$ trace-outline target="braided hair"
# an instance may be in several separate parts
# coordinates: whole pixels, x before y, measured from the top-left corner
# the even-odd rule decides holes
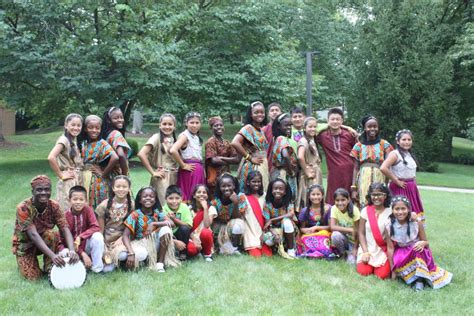
[[[401,129],[403,130],[399,130],[396,134],[396,148],[402,159],[404,165],[407,165],[408,163],[405,159],[406,151],[400,147],[399,142],[401,138],[405,135],[410,135],[410,136],[413,140],[413,135],[411,131],[407,129]],[[419,163],[418,160],[415,156],[411,149],[411,147],[408,151],[408,152],[415,161],[418,167]]]
[[[184,121],[185,124],[190,120],[193,118],[198,118],[200,122],[201,120],[201,114],[197,112],[191,111],[192,112],[188,112],[185,116]],[[199,139],[200,145],[204,144],[203,143],[203,140],[200,135],[199,131],[198,130],[197,135]]]
[[[303,130],[305,131],[304,135],[305,139],[310,143],[311,139],[310,140],[306,134],[306,130],[305,132],[307,125],[312,121],[316,121],[317,124],[317,119],[311,116],[308,117],[306,117],[303,124]],[[310,146],[308,146],[309,148],[309,150],[312,155],[316,155],[317,151],[317,143],[315,142],[316,147],[316,151],[314,147]],[[314,141],[314,138],[313,139]]]
[[[407,207],[409,211],[407,220],[409,221],[410,217],[411,205],[410,201],[404,196],[398,195],[392,198],[391,203],[392,210],[393,208],[397,202],[403,202]],[[394,224],[396,220],[396,219],[393,213],[390,216],[390,222],[391,220],[390,229],[390,236],[394,236]],[[410,237],[410,225],[408,221],[407,230],[407,236]]]
[[[105,212],[105,216],[106,220],[109,216],[109,212],[112,206],[115,195],[113,189],[109,191],[109,197],[107,201],[107,204]],[[130,178],[124,175],[118,175],[112,180],[111,187],[112,189],[113,188],[115,183],[117,180],[125,180],[128,184],[130,188],[131,186],[131,182]],[[132,202],[130,190],[127,194],[127,214],[125,218],[129,216],[132,211]]]

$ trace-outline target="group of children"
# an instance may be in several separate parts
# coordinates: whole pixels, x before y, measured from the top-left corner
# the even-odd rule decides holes
[[[425,283],[437,289],[451,282],[452,274],[434,265],[424,230],[423,208],[415,180],[417,161],[411,151],[413,138],[410,130],[400,130],[396,136],[396,149],[380,137],[378,120],[372,116],[362,118],[362,135],[343,125],[343,112],[336,108],[329,110],[328,127],[318,131],[316,118],[305,116],[302,109],[296,108],[285,114],[278,102],[268,105],[269,123],[264,105],[257,100],[248,107],[244,125],[231,142],[224,139],[224,125],[221,117],[212,117],[208,121],[214,135],[204,144],[199,134],[202,122],[200,113],[190,112],[185,117],[185,130],[176,137],[176,118],[168,112],[159,118],[159,132],[151,137],[137,155],[151,176],[150,185],[142,188],[132,198],[128,159],[132,151],[124,136],[124,116],[119,108],[108,108],[102,118],[91,114],[83,120],[79,114],[71,114],[66,117],[64,135],[59,138],[47,159],[58,178],[56,201],[51,200],[51,180],[44,175],[32,179],[32,197],[18,205],[13,244],[20,272],[28,279],[38,279],[41,273],[36,255],[44,254],[45,269],[53,263],[62,266],[67,255],[72,263],[80,259],[94,272],[109,272],[122,265],[134,270],[142,263],[159,272],[164,272],[166,267],[177,267],[184,260],[201,254],[206,261],[213,261],[213,254],[239,254],[245,251],[256,257],[276,253],[290,260],[300,257],[333,259],[344,257],[362,275],[374,274],[382,279],[399,276],[419,291]],[[318,146],[325,151],[328,168],[328,184],[326,194],[322,185],[321,162]],[[239,164],[236,178],[230,172],[232,164]],[[60,229],[60,233],[51,230],[56,224]]]

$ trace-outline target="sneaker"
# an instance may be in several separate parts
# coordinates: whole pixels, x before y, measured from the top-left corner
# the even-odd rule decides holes
[[[207,255],[209,256],[204,256],[204,260],[207,262],[213,262],[213,259],[211,255]]]
[[[417,281],[415,284],[415,291],[418,291],[416,292],[424,290],[424,283],[421,281]]]
[[[296,254],[295,249],[288,249],[287,252],[290,257],[296,258]]]
[[[347,257],[346,262],[352,265],[355,265],[356,263],[356,259],[354,255],[350,254]]]
[[[160,262],[157,262],[155,265],[155,269],[157,272],[164,273],[165,271],[164,264]]]

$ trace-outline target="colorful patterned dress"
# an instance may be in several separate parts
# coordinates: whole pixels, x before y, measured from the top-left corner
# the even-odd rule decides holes
[[[272,164],[271,180],[276,180],[274,179],[280,178],[284,180],[290,186],[292,194],[292,201],[294,201],[296,197],[297,192],[297,174],[292,175],[285,169],[283,156],[282,152],[285,148],[288,153],[291,165],[297,166],[298,163],[296,151],[297,144],[291,139],[287,137],[283,136],[278,136],[275,141],[273,149]]]
[[[94,173],[90,169],[90,165],[96,165],[98,166],[109,158],[114,153],[113,149],[105,140],[101,139],[97,141],[83,144],[82,151],[82,156],[84,160],[84,171],[83,175],[84,179],[84,186],[87,191],[89,199],[89,205],[94,209],[103,201],[108,198],[108,193],[110,189],[110,184],[108,179]]]
[[[311,185],[316,184],[322,185],[322,181],[321,162],[315,141],[312,139],[308,141],[306,137],[302,137],[298,143],[298,149],[303,146],[305,151],[304,158],[305,159],[307,172],[311,174],[313,178],[308,178],[303,170],[300,171],[300,175],[298,185],[298,192],[295,203],[296,210],[299,211],[306,206],[307,196],[307,190]]]
[[[251,161],[247,160],[243,157],[239,166],[237,179],[239,179],[240,187],[240,191],[243,192],[245,187],[245,183],[249,172],[252,170],[258,170],[262,175],[262,183],[265,191],[267,189],[269,182],[269,176],[268,161],[266,155],[268,148],[268,143],[264,134],[261,129],[256,129],[252,124],[247,124],[237,133],[244,138],[243,148],[249,153],[264,158],[263,164],[258,165],[254,165]]]
[[[226,164],[221,166],[211,166],[211,159],[214,157],[236,157],[237,153],[235,149],[231,146],[230,142],[224,139],[219,139],[213,136],[208,139],[208,140],[205,144],[205,164],[207,179],[207,185],[211,193],[212,197],[217,183],[219,176],[226,172],[230,172],[230,166]]]
[[[131,156],[132,152],[131,148],[125,138],[120,131],[116,130],[111,131],[106,138],[106,140],[113,148],[116,152],[119,147],[122,147],[127,156],[127,167],[128,165],[128,158]],[[113,180],[115,176],[123,174],[122,173],[119,163],[116,166],[110,174],[109,177],[110,180]]]
[[[77,145],[70,143],[66,136],[61,135],[55,144],[62,144],[62,149],[56,159],[60,170],[62,172],[69,170],[73,170],[75,175],[73,179],[61,180],[60,178],[57,183],[56,199],[58,202],[62,211],[65,212],[69,207],[69,203],[68,199],[69,193],[70,188],[77,185],[83,185],[83,172],[82,174],[83,164],[82,157]],[[73,149],[75,153],[74,159],[70,155],[71,149],[71,145],[73,145]]]
[[[450,283],[452,278],[452,274],[436,265],[433,258],[430,248],[426,247],[421,251],[414,251],[414,244],[420,239],[418,237],[419,229],[418,223],[410,221],[409,223],[401,224],[396,219],[393,225],[393,235],[391,238],[395,245],[395,250],[393,256],[393,271],[408,284],[421,280],[425,280],[433,289],[438,289]],[[390,236],[391,226],[391,221],[387,220],[385,224],[387,232]],[[408,236],[407,231],[408,225],[410,225],[410,236]]]
[[[366,198],[369,186],[373,183],[376,182],[386,183],[386,178],[380,170],[381,165],[388,155],[393,149],[392,145],[382,138],[377,144],[366,145],[359,142],[355,144],[350,154],[355,160],[359,162],[360,168],[357,177],[357,187],[361,206],[365,205],[367,202]]]

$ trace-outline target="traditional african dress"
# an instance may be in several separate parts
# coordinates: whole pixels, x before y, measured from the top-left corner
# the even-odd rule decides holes
[[[104,140],[101,139],[97,141],[83,144],[82,153],[84,161],[84,171],[83,175],[84,179],[84,186],[87,190],[89,201],[89,205],[94,209],[103,201],[108,198],[110,184],[108,179],[94,173],[90,169],[91,165],[101,166],[114,152],[113,148]]]
[[[303,208],[306,207],[307,195],[307,191],[310,186],[314,184],[322,185],[321,159],[320,159],[316,144],[313,139],[308,141],[306,137],[302,137],[298,143],[298,148],[303,147],[305,151],[304,157],[306,164],[306,172],[310,174],[309,178],[304,171],[305,170],[301,170],[299,179],[298,188],[298,193],[295,202],[295,207],[298,212]]]
[[[123,150],[127,156],[127,167],[128,165],[128,158],[131,156],[132,152],[131,148],[125,138],[120,131],[116,130],[111,131],[106,138],[106,140],[113,148],[116,152],[119,147],[122,147]],[[109,178],[111,179],[112,181],[115,176],[123,174],[122,173],[122,172],[119,164],[117,164],[110,174]]]
[[[148,159],[151,165],[154,170],[161,169],[165,171],[165,175],[164,178],[160,178],[152,176],[149,184],[156,189],[161,206],[166,204],[165,193],[168,186],[176,184],[179,165],[174,160],[168,151],[174,143],[173,137],[165,137],[161,144],[160,134],[156,133],[147,141],[146,145],[150,145],[152,148],[148,155]]]
[[[66,136],[61,135],[55,144],[62,144],[62,149],[56,159],[60,170],[62,172],[69,170],[74,171],[74,178],[72,179],[63,180],[59,179],[57,183],[56,199],[58,202],[62,211],[66,211],[69,207],[69,202],[68,198],[69,194],[69,190],[74,186],[79,185],[83,186],[83,163],[80,151],[75,143],[70,143]],[[71,151],[71,147],[75,154],[74,159],[70,155]]]
[[[262,175],[262,183],[265,190],[267,189],[269,182],[270,175],[269,177],[268,161],[266,155],[268,147],[268,143],[261,129],[256,129],[252,124],[246,124],[238,133],[244,138],[243,148],[250,154],[264,158],[263,163],[259,165],[254,165],[251,161],[247,160],[243,157],[239,166],[238,172],[237,172],[240,185],[240,191],[243,192],[245,187],[245,183],[248,175],[251,170],[258,170]]]
[[[230,172],[230,167],[227,163],[221,166],[214,166],[210,163],[213,157],[237,157],[237,153],[235,149],[231,146],[230,142],[224,139],[219,139],[213,136],[208,139],[208,140],[205,144],[205,162],[207,181],[207,185],[211,193],[211,197],[213,196],[217,182],[217,180],[222,174],[226,172]]]
[[[386,183],[386,178],[380,170],[381,165],[388,155],[393,149],[392,145],[382,138],[377,144],[366,145],[359,142],[355,144],[350,154],[355,160],[359,162],[360,168],[357,177],[357,187],[361,206],[364,206],[367,202],[367,194],[370,185],[375,182]]]
[[[286,149],[288,154],[291,165],[298,166],[296,150],[297,144],[291,139],[287,137],[283,136],[278,136],[275,140],[273,149],[272,164],[271,180],[274,180],[278,178],[282,179],[290,186],[292,194],[292,201],[294,201],[296,197],[297,191],[297,174],[290,175],[289,170],[285,169],[285,160],[282,153],[283,150]]]
[[[452,274],[436,265],[433,258],[431,250],[427,247],[419,252],[414,250],[414,246],[418,239],[419,228],[417,223],[410,221],[409,223],[401,224],[396,220],[391,226],[391,220],[385,222],[388,233],[393,227],[393,235],[391,238],[395,245],[393,257],[393,265],[392,270],[408,284],[418,281],[423,280],[434,289],[438,289],[450,283],[452,279]],[[408,226],[410,224],[410,235],[407,234]]]

